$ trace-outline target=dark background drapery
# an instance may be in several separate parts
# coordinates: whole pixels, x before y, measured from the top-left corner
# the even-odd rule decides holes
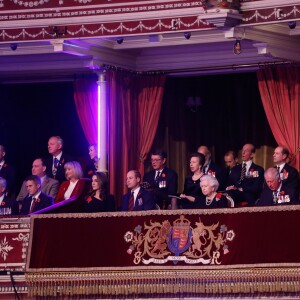
[[[178,78],[167,78],[159,121],[158,128],[154,140],[153,148],[162,148],[168,152],[169,158],[169,165],[179,173],[179,187],[182,182],[187,169],[187,154],[195,150],[201,144],[205,144],[211,147],[216,162],[221,163],[225,151],[229,149],[239,150],[244,142],[252,142],[258,147],[264,145],[275,147],[275,141],[269,127],[261,102],[255,73]],[[7,148],[7,158],[17,167],[19,184],[31,171],[31,163],[36,156],[47,156],[47,141],[50,135],[61,135],[65,141],[65,150],[76,158],[88,155],[88,143],[79,121],[74,102],[74,90],[72,82],[12,85],[0,85],[1,99],[0,140]],[[109,165],[111,186],[117,201],[126,190],[125,181],[125,176],[128,169],[137,168],[138,150],[138,105],[137,96],[140,89],[135,84],[135,78],[132,74],[112,71],[108,73],[108,80],[109,132]],[[188,96],[200,96],[203,104],[193,113],[186,105]],[[265,151],[262,156],[272,155]],[[146,166],[150,166],[148,160]]]
[[[56,82],[54,83],[41,83],[0,85],[0,143],[5,145],[7,152],[7,160],[16,167],[17,175],[16,185],[18,193],[22,182],[29,175],[31,175],[31,166],[34,159],[38,157],[48,157],[48,152],[47,145],[49,137],[53,135],[59,135],[64,139],[65,145],[65,151],[73,156],[74,158],[79,159],[87,154],[87,142],[78,118],[74,102],[74,95],[73,82]]]
[[[168,78],[166,84],[162,111],[158,128],[152,149],[159,148],[165,149],[169,155],[168,164],[178,172],[179,178],[179,190],[182,191],[182,184],[188,168],[188,154],[196,151],[199,145],[206,145],[211,148],[214,161],[223,166],[223,157],[226,151],[231,149],[238,152],[245,143],[253,143],[256,147],[264,149],[261,154],[257,153],[256,160],[260,165],[272,166],[272,149],[276,144],[265,115],[257,85],[257,79],[255,73],[239,73],[235,74],[189,77],[179,78],[181,77]],[[202,104],[196,109],[187,107],[188,97],[200,97]],[[267,161],[259,156],[269,156]],[[151,164],[148,159],[148,166]]]

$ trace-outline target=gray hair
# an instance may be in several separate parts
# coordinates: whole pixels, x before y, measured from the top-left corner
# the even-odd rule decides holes
[[[60,144],[62,147],[63,148],[64,143],[62,138],[59,136],[52,136],[48,139],[50,140],[52,138],[56,138],[59,145]]]
[[[269,168],[265,171],[264,175],[265,176],[263,177],[270,176],[275,179],[280,179],[280,175],[277,169],[273,167]]]
[[[203,181],[207,181],[210,186],[214,188],[215,191],[217,191],[219,187],[219,183],[217,179],[214,176],[210,175],[205,175],[200,178],[200,187],[203,185],[201,185]]]

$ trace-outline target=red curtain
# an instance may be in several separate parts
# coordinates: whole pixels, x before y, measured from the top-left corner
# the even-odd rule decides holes
[[[165,78],[160,76],[138,76],[125,72],[110,71],[107,72],[108,87],[109,119],[109,170],[110,190],[115,196],[116,202],[119,203],[122,195],[127,192],[127,188],[125,184],[128,170],[133,169],[139,169],[143,174],[143,162],[152,145],[156,131],[160,113]],[[143,161],[138,160],[141,156]]]
[[[126,175],[129,169],[135,168],[132,158],[136,149],[134,138],[134,130],[137,126],[134,122],[134,110],[132,106],[132,93],[131,89],[132,81],[130,74],[109,70],[111,71],[107,71],[107,83],[108,115],[109,136],[108,141],[109,145],[108,150],[108,164],[110,187],[110,191],[115,197],[117,205],[118,205],[123,194],[127,192],[127,188],[125,184],[126,180]]]
[[[95,79],[91,80],[85,79],[81,80],[79,79],[74,81],[74,99],[77,112],[80,121],[85,135],[87,140],[89,144],[97,144],[97,94],[98,96],[97,89],[97,84]]]
[[[272,131],[277,143],[287,147],[292,155],[291,156],[291,164],[299,170],[300,170],[300,158],[299,156],[300,146],[299,125],[300,127],[299,116],[300,116],[299,105],[299,71],[300,71],[299,67],[293,66],[287,67],[270,67],[257,71],[258,85],[260,92],[262,101],[266,115]]]
[[[142,87],[138,96],[138,161],[138,169],[144,176],[144,162],[151,147],[155,136],[158,124],[161,108],[162,102],[165,83],[165,76],[148,76],[139,78],[139,83],[138,86]]]

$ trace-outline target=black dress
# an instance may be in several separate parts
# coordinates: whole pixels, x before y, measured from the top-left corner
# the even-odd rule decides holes
[[[220,195],[217,193],[216,195],[210,203],[209,204],[206,200],[206,196],[203,195],[197,199],[196,203],[196,207],[201,209],[204,208],[208,209],[213,208],[227,208],[228,206],[227,198],[222,194]]]
[[[100,200],[94,197],[88,197],[85,202],[84,208],[84,212],[108,212],[115,211],[115,204],[114,197],[111,195],[110,195],[105,199],[107,200]]]
[[[198,198],[202,196],[203,196],[202,191],[200,185],[200,180],[201,176],[199,179],[195,180],[192,179],[192,175],[185,177],[184,189],[183,194],[186,194],[184,195],[195,197],[195,202],[192,202],[187,199],[181,199],[180,203],[182,208],[185,209],[192,209],[197,208],[196,203]]]

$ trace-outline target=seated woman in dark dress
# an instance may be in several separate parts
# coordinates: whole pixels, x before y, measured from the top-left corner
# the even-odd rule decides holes
[[[106,212],[115,211],[115,205],[114,198],[113,196],[109,194],[109,190],[108,179],[105,173],[100,172],[96,172],[92,177],[92,189],[89,195],[86,199],[84,210],[86,212]]]
[[[196,202],[197,208],[224,208],[228,207],[228,204],[227,199],[222,193],[218,193],[217,191],[219,187],[219,183],[217,179],[214,177],[210,175],[205,175],[201,177],[200,184],[202,190],[203,196],[199,197]]]
[[[184,189],[183,193],[180,196],[181,199],[180,204],[181,208],[186,209],[191,209],[196,208],[196,198],[201,196],[202,192],[200,186],[200,179],[204,174],[202,169],[205,161],[205,157],[203,154],[199,153],[193,153],[190,157],[190,165],[189,163],[191,174],[189,175],[185,178]]]

